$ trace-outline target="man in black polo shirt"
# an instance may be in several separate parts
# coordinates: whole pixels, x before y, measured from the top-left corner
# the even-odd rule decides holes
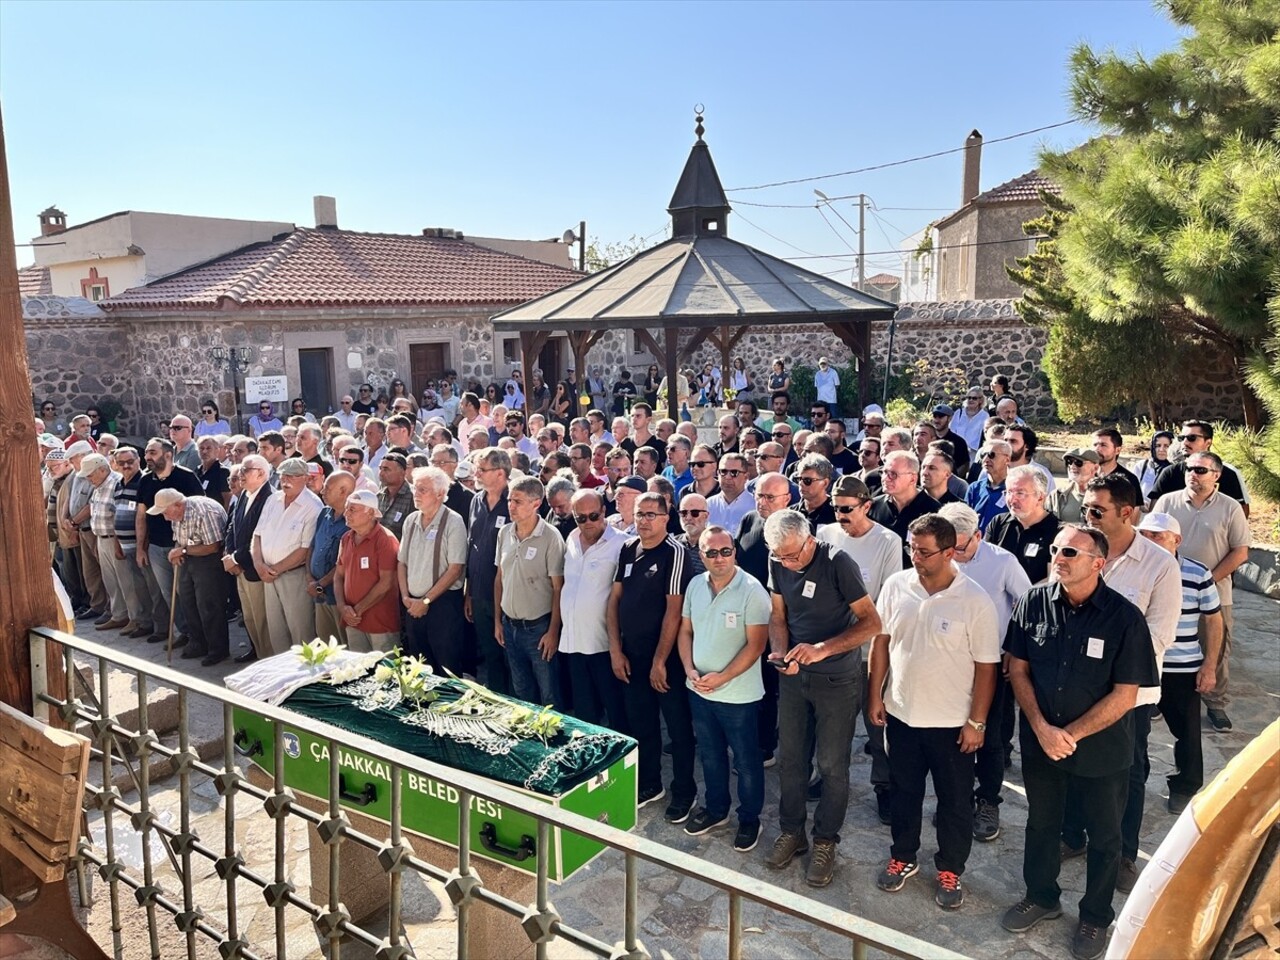
[[[512,463],[506,450],[491,446],[481,452],[475,461],[476,494],[471,503],[468,543],[464,609],[467,619],[477,625],[476,633],[479,680],[490,689],[504,695],[511,692],[510,677],[504,651],[498,644],[491,626],[495,621],[494,598],[495,560],[499,530],[510,520],[507,498],[507,488]]]
[[[174,463],[175,447],[169,439],[153,438],[145,446],[144,457],[147,468],[139,481],[137,500],[137,563],[145,577],[152,577],[163,603],[154,607],[156,642],[163,638],[161,624],[168,623],[170,600],[177,600],[173,589],[176,573],[168,555],[174,545],[172,524],[162,516],[150,515],[146,511],[155,504],[155,496],[161,489],[174,489],[186,496],[201,496],[203,489],[194,472]],[[174,611],[174,624],[179,636],[174,647],[186,644],[187,626],[187,613],[178,602]],[[192,617],[197,611],[190,611]]]
[[[1010,512],[994,517],[983,535],[985,541],[1008,551],[1015,556],[1033,584],[1046,582],[1049,570],[1049,549],[1059,530],[1060,522],[1056,516],[1045,509],[1047,486],[1040,471],[1034,466],[1024,465],[1010,469],[1006,481],[1006,499]]]
[[[1159,683],[1149,629],[1139,609],[1100,580],[1109,548],[1102,532],[1070,524],[1060,530],[1050,549],[1053,582],[1034,587],[1016,604],[1003,647],[1009,655],[1009,679],[1021,710],[1020,739],[1028,808],[1023,872],[1027,895],[1005,913],[1001,925],[1013,932],[1026,932],[1042,920],[1060,916],[1060,837],[1068,789],[1080,793],[1088,821],[1089,846],[1085,890],[1072,946],[1073,956],[1090,960],[1103,955],[1121,857],[1121,824],[1134,748],[1133,710],[1140,687]]]
[[[781,869],[810,848],[806,833],[806,803],[812,763],[815,758],[824,787],[814,815],[813,850],[805,881],[815,887],[828,886],[833,876],[839,832],[847,814],[851,743],[860,706],[862,647],[882,631],[880,618],[865,588],[857,564],[850,555],[813,537],[803,514],[781,509],[765,522],[765,537],[770,549],[770,588],[772,595],[769,668],[781,671],[779,711],[780,788],[779,819],[781,831],[765,864],[772,869]]]
[[[685,590],[693,576],[687,549],[666,532],[667,513],[662,495],[644,492],[635,501],[635,522],[638,535],[627,540],[619,553],[616,576],[606,608],[606,622],[613,673],[623,684],[628,723],[639,745],[638,806],[660,801],[665,795],[661,771],[663,745],[659,718],[665,720],[672,747],[672,797],[663,817],[672,824],[687,821],[696,799],[694,772],[694,735],[683,666],[676,647]]]
[[[832,453],[829,458],[833,466],[837,478],[846,474],[856,474],[861,467],[858,454],[846,445],[846,428],[843,419],[834,419],[827,421],[824,430],[827,436],[831,439],[833,446]],[[877,454],[877,467],[878,463],[879,440],[874,442]]]
[[[833,470],[830,461],[822,454],[812,453],[804,456],[797,464],[794,479],[800,486],[801,500],[790,508],[800,513],[809,521],[811,533],[816,534],[820,526],[836,522],[836,516],[830,497]]]
[[[888,528],[898,535],[903,544],[903,557],[904,569],[910,566],[910,558],[906,548],[908,529],[911,522],[925,514],[937,512],[941,506],[935,499],[920,490],[918,485],[920,470],[919,462],[915,455],[906,451],[896,450],[884,456],[884,465],[880,472],[883,493],[873,499],[870,514],[872,520]]]

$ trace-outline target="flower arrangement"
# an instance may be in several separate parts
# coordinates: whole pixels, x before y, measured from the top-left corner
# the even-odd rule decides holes
[[[343,645],[339,644],[336,638],[330,637],[328,642],[316,638],[304,645],[293,645],[290,650],[306,665],[312,667],[323,667],[327,661],[336,657],[347,648]]]

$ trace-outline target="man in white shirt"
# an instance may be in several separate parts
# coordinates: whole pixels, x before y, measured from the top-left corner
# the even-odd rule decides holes
[[[896,893],[917,870],[926,775],[932,778],[937,801],[936,903],[945,909],[957,909],[964,901],[961,879],[972,843],[974,755],[985,739],[986,722],[1001,658],[994,605],[981,587],[962,573],[954,563],[956,532],[949,522],[936,515],[925,515],[909,525],[909,550],[913,567],[889,578],[876,605],[885,630],[875,638],[871,655],[870,712],[873,722],[885,726],[892,786],[892,843],[889,861],[877,880],[879,889]]]
[[[949,427],[950,432],[958,434],[963,438],[972,453],[976,453],[983,443],[983,426],[989,417],[984,405],[984,396],[981,387],[971,387],[967,393],[962,407],[953,414]]]
[[[708,524],[723,527],[736,537],[743,517],[755,507],[755,497],[745,489],[748,480],[747,459],[740,454],[727,454],[719,460],[719,492],[708,498]]]
[[[605,614],[620,551],[628,537],[622,531],[606,523],[603,499],[594,489],[576,491],[569,504],[577,528],[567,537],[564,562],[564,583],[560,597],[562,627],[558,653],[565,656],[574,716],[586,722],[602,724],[620,732],[626,732],[625,706],[620,683],[612,672]]]
[[[829,365],[828,357],[820,357],[818,367],[814,375],[814,382],[817,400],[827,403],[834,412],[837,407],[837,392],[840,381],[838,372]]]
[[[265,606],[272,654],[284,653],[293,645],[306,644],[315,638],[314,619],[314,602],[307,590],[307,567],[317,519],[323,507],[321,500],[306,487],[308,471],[306,463],[296,458],[290,458],[282,462],[277,472],[281,489],[266,502],[253,535],[252,557],[255,569],[264,586]]]
[[[342,428],[350,433],[355,434],[356,415],[352,407],[354,400],[352,396],[348,394],[342,396],[340,400],[340,409],[333,414]]]

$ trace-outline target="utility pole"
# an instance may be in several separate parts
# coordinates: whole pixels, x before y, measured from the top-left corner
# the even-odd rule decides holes
[[[858,262],[858,278],[857,289],[864,292],[865,278],[865,214],[867,198],[865,193],[859,193],[859,217],[858,240],[859,247]]]
[[[580,272],[586,272],[586,223],[584,219],[580,224],[578,239],[579,251],[579,268]]]

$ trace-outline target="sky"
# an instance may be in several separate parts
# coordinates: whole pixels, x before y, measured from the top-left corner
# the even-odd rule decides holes
[[[38,212],[55,203],[73,225],[124,209],[313,224],[312,196],[335,196],[341,228],[405,234],[436,225],[475,235],[544,240],[587,221],[587,238],[613,244],[636,236],[651,246],[667,236],[667,204],[694,137],[694,106],[705,105],[705,137],[735,209],[727,224],[732,237],[848,281],[857,244],[857,201],[838,200],[818,211],[815,187],[831,197],[866,193],[873,206],[866,224],[867,274],[899,271],[902,239],[960,204],[961,157],[958,153],[866,173],[747,192],[736,188],[845,171],[957,148],[975,127],[988,141],[1070,119],[1067,60],[1077,44],[1153,55],[1176,44],[1178,33],[1156,8],[1139,0],[882,2],[407,3],[225,3],[0,2],[0,89],[17,243],[38,235]],[[1076,123],[984,148],[981,185],[985,190],[1034,168],[1039,149],[1072,147],[1094,131]],[[18,248],[19,265],[31,261],[30,248]]]

